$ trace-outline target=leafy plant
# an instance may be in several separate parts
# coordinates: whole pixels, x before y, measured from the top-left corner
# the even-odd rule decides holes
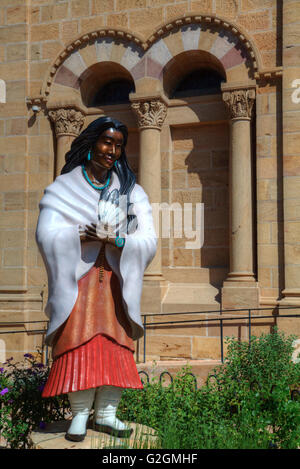
[[[171,385],[163,386],[155,379],[144,385],[143,391],[125,390],[119,409],[119,417],[153,427],[159,439],[161,448],[172,449],[187,449],[204,448],[211,449],[298,448],[300,444],[300,400],[292,400],[292,390],[300,387],[300,364],[292,362],[294,336],[287,337],[275,328],[272,333],[251,338],[250,344],[233,338],[228,338],[228,353],[224,364],[214,370],[204,386],[196,390],[194,381],[191,376],[189,367],[184,368],[176,376]]]
[[[24,362],[13,363],[13,358],[8,359],[4,365],[0,370],[0,428],[1,434],[7,442],[10,448],[28,448],[32,447],[32,442],[30,436],[32,431],[38,427],[43,428],[46,423],[63,418],[63,399],[59,397],[51,398],[42,398],[42,391],[49,373],[49,367],[44,365],[37,357],[28,353],[24,355]]]
[[[227,339],[228,345],[228,355],[224,365],[216,371],[216,379],[218,383],[220,392],[227,396],[227,400],[231,409],[235,411],[235,419],[239,421],[244,418],[246,411],[262,421],[260,431],[268,430],[270,445],[284,448],[297,447],[300,443],[300,404],[291,399],[291,391],[300,386],[300,368],[299,363],[293,363],[292,359],[294,336],[286,336],[275,328],[271,334],[264,334],[259,337],[251,337],[250,344],[238,341],[232,338]]]
[[[250,344],[233,338],[228,338],[228,352],[224,364],[213,370],[205,385],[198,389],[190,367],[185,367],[175,376],[170,384],[165,375],[161,382],[158,378],[153,378],[150,383],[145,383],[143,390],[125,389],[117,412],[119,418],[148,426],[154,429],[156,438],[150,438],[148,443],[154,447],[166,449],[239,449],[300,448],[300,363],[292,362],[294,336],[286,336],[275,328],[272,333],[251,338]],[[41,397],[42,388],[48,377],[49,367],[45,366],[35,357],[25,353],[24,363],[13,363],[12,358],[6,362],[5,367],[0,369],[0,430],[11,448],[32,448],[31,433],[36,427],[55,420],[63,419],[66,403],[62,397],[45,399]],[[136,447],[143,447],[143,442],[136,442]]]

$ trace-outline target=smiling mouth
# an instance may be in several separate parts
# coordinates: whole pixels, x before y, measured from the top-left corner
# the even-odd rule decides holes
[[[103,159],[108,163],[110,164],[110,165],[114,163],[114,159],[106,155],[103,155]],[[99,166],[101,167],[102,165],[94,159],[93,163],[97,165],[95,166]]]
[[[113,163],[114,162],[113,158],[109,157],[111,156],[105,155],[104,156],[105,160],[109,162],[109,163]]]

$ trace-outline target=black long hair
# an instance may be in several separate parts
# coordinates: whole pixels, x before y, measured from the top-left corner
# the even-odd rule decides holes
[[[128,130],[125,124],[122,123],[116,119],[106,116],[97,119],[90,123],[86,129],[77,137],[73,141],[70,150],[66,153],[65,158],[66,163],[62,169],[61,174],[68,173],[76,167],[86,162],[89,151],[93,149],[100,135],[106,130],[110,128],[114,128],[123,134],[123,144],[121,156],[116,162],[112,169],[118,176],[120,183],[120,195],[126,194],[129,202],[129,196],[136,182],[136,178],[128,163],[125,148],[128,137]],[[101,198],[105,197],[108,190],[108,187],[101,192]]]

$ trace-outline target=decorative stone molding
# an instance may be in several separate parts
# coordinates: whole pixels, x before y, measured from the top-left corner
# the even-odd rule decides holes
[[[150,99],[148,100],[134,101],[131,106],[137,117],[138,121],[138,125],[140,129],[151,128],[155,128],[161,130],[163,124],[167,114],[167,105],[160,99]]]
[[[42,108],[45,113],[47,102],[47,98],[44,96],[40,96],[42,95],[35,97],[26,97],[26,102],[28,109],[31,109],[34,113],[39,112]]]
[[[43,95],[48,95],[54,78],[57,71],[60,66],[72,52],[85,45],[100,38],[109,37],[129,42],[133,42],[145,52],[158,40],[162,37],[183,26],[190,24],[202,24],[206,28],[211,26],[226,30],[233,34],[248,52],[251,59],[251,64],[256,79],[259,77],[262,67],[260,55],[247,32],[241,26],[222,18],[211,15],[201,15],[195,14],[189,16],[179,17],[158,27],[150,37],[146,38],[128,30],[119,28],[103,28],[83,34],[75,39],[62,50],[53,63],[45,80],[43,86]],[[266,75],[269,71],[264,71]]]
[[[239,89],[237,90],[227,91],[223,92],[223,99],[229,111],[230,117],[232,119],[242,118],[251,119],[252,112],[253,106],[255,99],[255,89]]]
[[[78,136],[84,123],[85,116],[81,112],[74,109],[70,109],[60,108],[62,109],[50,110],[49,112],[49,116],[55,126],[55,130],[56,136],[65,135]]]
[[[257,72],[261,67],[261,62],[259,54],[247,32],[245,29],[233,22],[218,16],[212,15],[203,15],[195,14],[177,18],[169,22],[158,27],[154,33],[146,40],[143,46],[146,50],[151,47],[154,42],[161,37],[180,27],[193,23],[198,23],[203,24],[206,28],[212,26],[217,26],[231,32],[235,36],[237,37],[239,41],[248,51],[252,59],[252,65],[255,72]]]
[[[78,37],[66,46],[65,48],[57,57],[50,69],[47,77],[43,85],[43,94],[49,95],[51,86],[55,75],[57,71],[60,66],[67,58],[71,53],[75,51],[80,47],[82,47],[92,41],[95,41],[99,38],[103,38],[107,37],[134,43],[142,49],[140,50],[146,50],[147,46],[142,37],[137,35],[138,34],[133,34],[129,31],[120,28],[116,29],[112,28],[102,28],[95,31],[88,32]]]
[[[39,95],[41,96],[33,97],[27,97],[26,100],[26,104],[30,107],[33,105],[39,105],[41,106],[46,104],[47,103],[47,99],[45,96]]]
[[[283,67],[273,67],[275,68],[265,69],[255,73],[254,76],[255,79],[258,80],[269,82],[273,81],[279,78],[282,78],[283,71]]]

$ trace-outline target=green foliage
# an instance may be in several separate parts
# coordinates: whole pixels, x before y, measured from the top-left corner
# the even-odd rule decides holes
[[[295,449],[300,447],[300,394],[296,391],[297,400],[290,398],[293,390],[300,390],[300,363],[292,363],[292,357],[294,336],[287,337],[275,329],[273,333],[251,338],[251,343],[241,342],[233,338],[228,338],[228,353],[224,364],[213,371],[205,385],[197,389],[190,367],[185,367],[176,375],[171,383],[165,374],[162,384],[157,377],[144,384],[144,390],[125,389],[118,411],[118,418],[146,425],[155,429],[157,437],[157,447],[165,449],[267,449],[272,448]],[[30,437],[32,430],[48,422],[63,419],[66,402],[60,397],[45,399],[41,397],[42,388],[48,377],[49,367],[45,366],[30,354],[25,354],[24,363],[12,363],[12,359],[8,360],[4,368],[0,369],[0,432],[11,448],[30,448],[32,444]]]
[[[14,363],[12,358],[8,360],[0,370],[0,432],[7,442],[10,448],[30,448],[32,444],[30,436],[31,432],[37,427],[43,428],[45,424],[54,420],[63,419],[63,402],[62,398],[42,398],[42,390],[49,374],[49,367],[44,365],[40,362],[32,354],[24,354],[24,362]]]
[[[251,338],[251,344],[228,338],[228,353],[224,364],[213,371],[205,386],[195,390],[195,384],[188,367],[181,369],[170,386],[162,386],[157,379],[145,385],[143,390],[125,390],[119,408],[119,417],[149,426],[156,430],[162,449],[241,449],[298,448],[300,444],[300,400],[291,400],[291,391],[300,387],[300,364],[291,361],[294,337],[286,337],[275,329],[273,333]]]

